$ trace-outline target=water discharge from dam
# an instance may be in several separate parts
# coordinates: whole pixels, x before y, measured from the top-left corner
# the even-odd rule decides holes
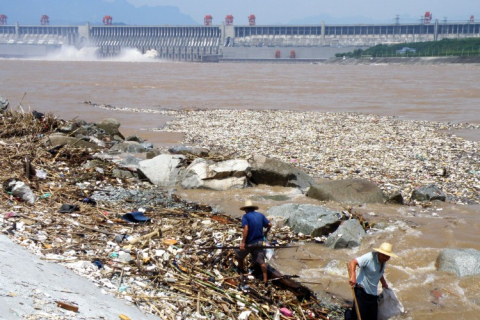
[[[62,61],[69,62],[81,61],[86,62],[102,61],[109,62],[154,62],[158,63],[163,61],[156,59],[156,52],[153,50],[143,54],[138,50],[134,48],[123,48],[120,54],[114,57],[100,58],[98,56],[98,52],[99,48],[93,47],[86,47],[79,49],[73,46],[62,46],[61,48],[42,57],[32,58],[26,59],[29,60]]]
[[[357,112],[393,116],[408,120],[480,123],[480,94],[478,83],[479,65],[400,65],[240,64],[155,63],[85,60],[77,60],[59,61],[0,60],[0,94],[8,98],[13,107],[21,102],[24,109],[52,112],[64,119],[78,118],[90,121],[113,117],[122,123],[120,130],[126,135],[136,133],[159,145],[172,145],[182,140],[181,134],[157,133],[141,130],[161,127],[168,119],[156,114],[109,111],[92,107],[82,102],[89,101],[125,108],[187,108],[276,109],[327,112]],[[325,299],[350,298],[345,263],[385,241],[393,242],[395,252],[402,258],[390,261],[386,271],[387,280],[397,293],[408,312],[404,319],[477,319],[480,311],[480,276],[461,278],[435,270],[435,260],[441,248],[471,248],[480,250],[478,235],[480,229],[479,206],[465,206],[442,203],[429,208],[408,206],[366,205],[353,208],[371,220],[387,221],[390,226],[387,230],[372,233],[359,248],[352,250],[330,250],[318,244],[306,244],[295,250],[278,250],[274,263],[283,273],[300,275],[300,281],[321,283],[309,285]],[[211,204],[221,211],[238,216],[242,213],[238,209],[246,197],[255,199],[264,213],[269,207],[291,202],[312,204],[316,202],[288,188],[261,187],[221,192],[177,189],[176,194],[192,200]],[[473,140],[480,140],[478,132],[472,130],[458,134]],[[287,200],[277,201],[270,196],[282,195]]]

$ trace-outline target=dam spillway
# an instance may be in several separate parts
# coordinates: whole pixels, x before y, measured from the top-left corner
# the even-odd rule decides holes
[[[96,48],[98,56],[103,57],[118,56],[124,48],[134,48],[143,53],[154,49],[159,58],[180,61],[200,61],[266,59],[285,58],[294,51],[296,59],[315,60],[323,60],[332,57],[337,53],[352,51],[359,48],[363,49],[380,44],[391,44],[480,37],[480,23],[441,23],[437,22],[430,24],[377,24],[345,25],[327,25],[323,22],[318,25],[272,25],[240,26],[227,25],[205,26],[157,26],[99,25],[61,26],[40,25],[36,26],[0,25],[0,57],[15,57],[43,55],[64,46],[73,46],[78,49],[87,47]]]

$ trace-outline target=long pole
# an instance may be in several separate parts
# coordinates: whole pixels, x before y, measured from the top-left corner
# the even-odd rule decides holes
[[[355,292],[353,287],[351,287],[351,289],[355,305],[355,307],[357,315],[358,320],[361,320],[361,316],[359,308],[357,301]],[[349,280],[351,276],[350,268],[349,267],[349,263],[347,263],[347,268],[349,276]]]

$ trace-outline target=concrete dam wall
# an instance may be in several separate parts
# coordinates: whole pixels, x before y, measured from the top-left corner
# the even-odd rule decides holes
[[[430,41],[445,39],[457,39],[471,37],[480,37],[480,23],[440,23],[436,21],[431,24],[386,24],[364,25],[331,25],[289,26],[285,25],[273,26],[227,26],[223,24],[215,26],[121,26],[113,25],[101,26],[88,24],[81,26],[21,26],[17,24],[13,26],[0,26],[0,57],[15,57],[44,55],[64,46],[73,46],[77,48],[97,48],[96,52],[99,57],[117,56],[126,48],[134,48],[144,54],[154,50],[155,56],[162,59],[181,61],[213,61],[278,59],[323,60],[333,57],[337,53],[352,51],[359,48],[363,49],[379,44],[387,44]]]

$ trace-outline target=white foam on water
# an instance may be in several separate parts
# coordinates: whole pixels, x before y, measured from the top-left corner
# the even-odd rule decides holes
[[[154,50],[150,50],[143,54],[138,50],[134,48],[123,48],[119,56],[117,57],[113,57],[105,59],[100,59],[103,60],[113,61],[128,62],[161,62],[161,60],[155,58],[159,57],[158,56],[158,53]]]
[[[338,260],[331,260],[324,268],[320,268],[304,269],[299,273],[302,278],[320,278],[325,275],[340,276],[348,277],[348,272],[344,264]]]
[[[99,48],[93,47],[87,47],[79,49],[72,46],[63,46],[58,50],[53,52],[44,57],[29,58],[26,60],[55,61],[107,61],[130,62],[166,62],[157,58],[160,56],[155,50],[150,50],[143,54],[138,50],[134,48],[123,48],[119,56],[113,57],[99,57],[98,52]]]

